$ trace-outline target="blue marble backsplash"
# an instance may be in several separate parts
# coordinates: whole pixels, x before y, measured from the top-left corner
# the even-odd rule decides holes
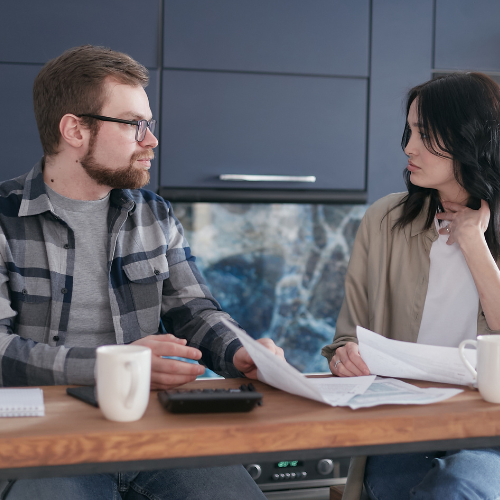
[[[223,308],[254,338],[269,337],[285,350],[286,359],[301,372],[328,372],[327,362],[320,354],[321,347],[331,341],[335,333],[335,325],[344,294],[344,277],[356,232],[367,205],[260,204],[182,203],[173,203],[174,212],[183,225],[186,237],[197,260],[197,264],[212,292]]]

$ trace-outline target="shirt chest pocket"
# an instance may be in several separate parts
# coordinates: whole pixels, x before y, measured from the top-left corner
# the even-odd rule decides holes
[[[13,301],[19,301],[29,303],[49,302],[51,299],[51,286],[50,275],[46,276],[36,276],[35,273],[30,273],[34,275],[22,276],[14,272],[10,277],[10,281],[9,285],[11,292]]]
[[[151,259],[135,262],[125,265],[122,268],[129,282],[129,286],[130,294],[141,331],[143,334],[150,334],[158,332],[160,319],[163,281],[169,277],[169,272],[168,263],[165,255],[161,255]]]

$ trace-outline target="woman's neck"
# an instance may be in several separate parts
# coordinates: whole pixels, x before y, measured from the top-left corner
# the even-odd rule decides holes
[[[459,204],[464,206],[468,203],[470,196],[468,192],[461,186],[457,182],[457,184],[453,189],[443,190],[438,190],[438,192],[441,203],[446,202],[451,202]]]

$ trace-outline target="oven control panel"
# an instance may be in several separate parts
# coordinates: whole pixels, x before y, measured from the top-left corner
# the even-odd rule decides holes
[[[259,485],[269,483],[283,483],[334,478],[346,477],[349,464],[349,458],[341,459],[322,458],[318,460],[287,460],[275,462],[264,462],[245,464],[245,467],[251,476]]]

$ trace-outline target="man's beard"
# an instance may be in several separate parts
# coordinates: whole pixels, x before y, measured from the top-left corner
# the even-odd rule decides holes
[[[131,156],[129,165],[115,169],[108,168],[96,161],[93,155],[94,151],[93,144],[90,144],[89,149],[85,155],[80,161],[81,165],[89,176],[100,185],[111,187],[113,189],[137,189],[142,187],[149,183],[150,177],[149,170],[143,168],[135,167],[134,162],[139,159],[154,159],[154,154],[152,149],[136,153]]]

